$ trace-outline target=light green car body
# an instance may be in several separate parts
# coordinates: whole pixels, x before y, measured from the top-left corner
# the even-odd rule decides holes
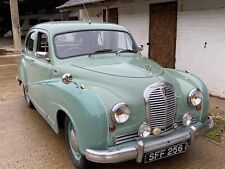
[[[66,32],[85,30],[116,30],[130,33],[128,30],[121,26],[110,24],[102,24],[74,23],[65,22],[61,23],[48,23],[35,26],[28,32],[37,31],[42,31],[48,34],[50,63],[39,60],[35,60],[34,64],[30,63],[30,60],[35,59],[35,54],[24,49],[18,65],[19,71],[18,78],[24,85],[28,87],[29,95],[35,107],[51,126],[56,133],[59,133],[59,129],[60,113],[64,112],[71,120],[77,132],[79,147],[82,154],[85,154],[86,149],[101,150],[106,150],[113,147],[123,147],[132,144],[133,141],[116,146],[115,141],[116,136],[133,133],[137,133],[140,126],[147,120],[146,117],[145,103],[143,93],[148,86],[157,82],[166,82],[173,85],[176,95],[176,114],[175,121],[182,121],[183,115],[188,112],[192,112],[197,119],[198,124],[206,121],[208,114],[208,91],[204,83],[198,78],[192,74],[177,70],[163,68],[154,62],[142,56],[140,52],[134,53],[123,53],[119,54],[113,53],[97,54],[89,57],[89,55],[65,59],[58,59],[56,56],[53,41],[55,35]],[[111,118],[112,107],[120,102],[124,102],[129,106],[131,113],[129,120],[123,124],[116,124],[116,130],[110,133],[109,128],[111,124],[115,124]],[[187,103],[187,98],[191,90],[197,88],[203,93],[203,103],[201,111],[198,111]],[[64,84],[61,79],[64,73],[70,73],[73,77],[73,81],[80,85],[82,84],[84,88],[77,87],[76,83]],[[151,71],[145,68],[151,66]]]

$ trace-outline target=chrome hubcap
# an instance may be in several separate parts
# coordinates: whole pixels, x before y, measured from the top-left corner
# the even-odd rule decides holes
[[[81,153],[80,153],[77,139],[76,132],[74,129],[74,128],[71,122],[70,123],[68,129],[68,134],[70,147],[73,155],[76,160],[79,161],[81,158]]]
[[[71,144],[72,148],[76,151],[80,151],[79,150],[76,137],[75,132],[73,129],[70,131]]]

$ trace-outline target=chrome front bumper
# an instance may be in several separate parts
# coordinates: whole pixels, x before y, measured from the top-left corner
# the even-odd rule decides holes
[[[181,143],[186,141],[191,145],[193,144],[196,137],[199,136],[206,134],[213,126],[214,124],[213,120],[211,117],[207,117],[209,118],[202,124],[203,123],[198,123],[189,127],[190,128],[183,128],[164,136],[151,138],[152,139],[144,139],[137,141],[137,143],[133,146],[118,149],[116,148],[112,150],[96,150],[86,149],[85,155],[88,160],[91,161],[99,163],[115,163],[136,159],[137,163],[141,163],[144,155],[144,153],[149,152],[167,147],[176,144]]]

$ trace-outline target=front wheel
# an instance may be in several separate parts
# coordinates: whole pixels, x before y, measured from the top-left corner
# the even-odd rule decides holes
[[[73,125],[71,121],[67,116],[65,119],[65,134],[67,145],[67,147],[72,158],[73,162],[73,163],[77,169],[87,169],[89,164],[89,162],[81,152],[80,152],[79,148],[78,144],[79,145],[77,137],[76,130],[75,130]]]

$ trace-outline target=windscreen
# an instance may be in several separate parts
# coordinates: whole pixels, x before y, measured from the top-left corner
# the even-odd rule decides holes
[[[96,30],[94,31],[85,31],[73,32],[56,35],[54,39],[55,48],[56,56],[61,59],[72,57],[82,56],[87,55],[100,53],[104,53],[117,52],[122,50],[125,51],[132,51],[137,52],[137,48],[134,42],[131,37],[127,32],[102,30]]]

